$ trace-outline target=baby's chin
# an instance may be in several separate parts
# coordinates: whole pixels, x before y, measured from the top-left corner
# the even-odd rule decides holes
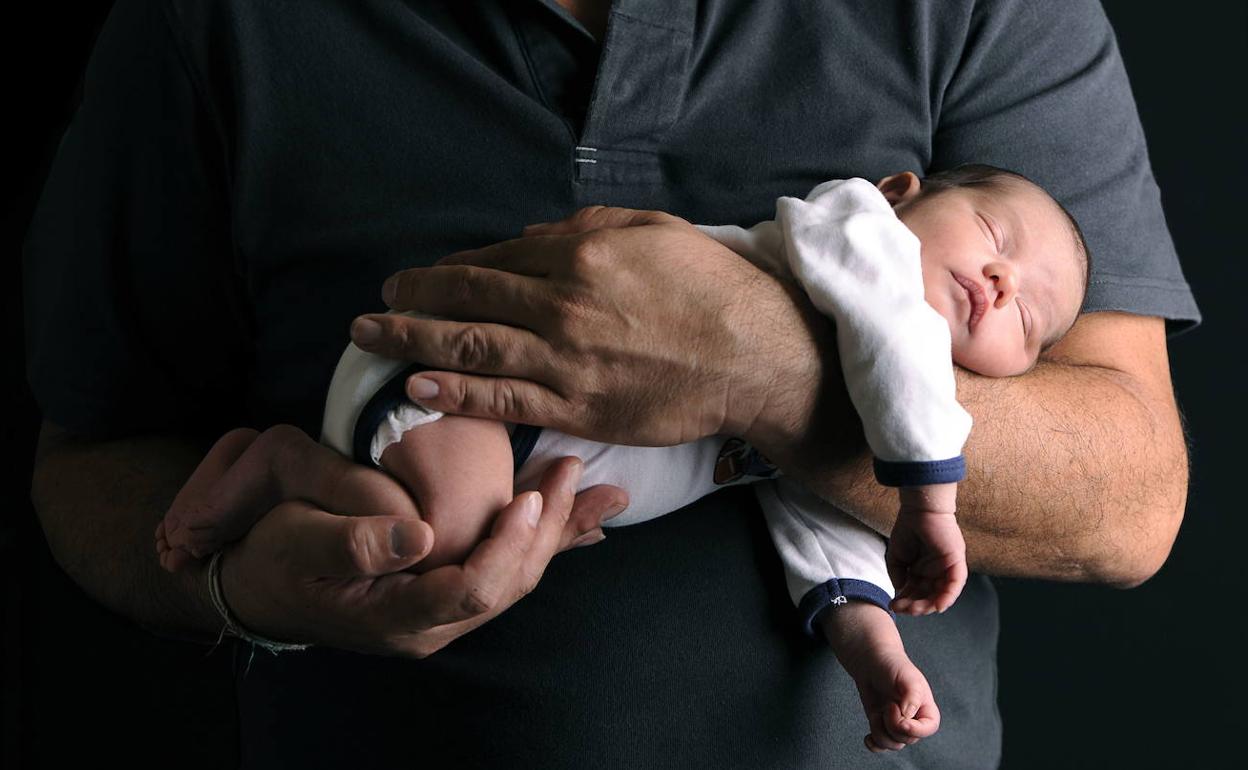
[[[1005,377],[1021,375],[1033,368],[1035,364],[1034,360],[1022,363],[1005,361],[989,356],[965,354],[961,354],[955,345],[953,352],[953,363],[969,371],[988,377]]]

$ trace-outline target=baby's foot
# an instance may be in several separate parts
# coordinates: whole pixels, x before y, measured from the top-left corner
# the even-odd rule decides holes
[[[155,540],[159,561],[166,570],[174,572],[212,553],[246,533],[256,518],[227,505],[228,499],[211,493],[228,473],[232,482],[241,482],[240,492],[246,494],[265,482],[261,452],[263,448],[258,446],[243,462],[238,462],[256,442],[256,430],[240,429],[226,434],[212,448],[185,484],[155,531]]]
[[[901,749],[935,733],[939,726],[940,716],[927,680],[907,656],[895,623],[884,610],[866,602],[852,602],[830,608],[820,619],[824,632],[839,660],[856,683],[871,730],[864,738],[865,746],[874,753]]]

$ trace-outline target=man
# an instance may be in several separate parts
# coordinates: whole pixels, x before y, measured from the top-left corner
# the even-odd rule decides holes
[[[374,1],[285,8],[255,3],[121,2],[100,37],[80,111],[57,158],[28,241],[31,383],[48,422],[35,477],[36,504],[56,558],[94,597],[150,627],[212,640],[220,626],[201,571],[171,578],[156,566],[150,533],[211,442],[242,423],[289,450],[268,493],[238,498],[272,510],[224,559],[228,603],[252,632],[317,648],[256,660],[239,683],[243,764],[341,764],[364,753],[541,767],[697,765],[754,767],[855,766],[867,760],[851,684],[823,649],[800,636],[752,496],[737,489],[550,561],[555,549],[588,532],[622,498],[606,489],[574,503],[559,491],[576,469],[568,462],[548,476],[538,527],[526,529],[522,498],[502,513],[495,537],[437,583],[403,572],[423,545],[398,487],[314,445],[323,394],[350,319],[379,307],[381,279],[416,263],[515,237],[523,226],[597,204],[673,213],[692,221],[749,224],[768,217],[775,199],[829,178],[985,162],[1016,169],[1043,184],[1081,220],[1096,270],[1084,317],[1042,365],[1024,377],[988,381],[960,372],[959,397],[976,419],[959,509],[973,570],[1134,586],[1162,564],[1182,516],[1187,465],[1166,364],[1163,318],[1188,324],[1198,317],[1170,246],[1113,35],[1095,4],[1050,13],[1012,2],[898,9],[877,4],[614,3],[608,26],[551,2],[441,6]],[[460,322],[387,329],[392,348],[432,366],[504,378],[439,374],[440,408],[550,425],[601,440],[668,444],[715,432],[740,434],[817,492],[887,533],[892,500],[872,485],[823,322],[796,294],[659,214],[593,208],[544,232],[540,256],[513,243],[462,256],[457,261],[546,275],[541,285],[451,266],[403,275],[401,301],[416,305],[439,293],[463,298]],[[953,611],[900,626],[942,705],[942,732],[878,766],[995,766],[1001,732],[994,705],[996,604],[989,581],[976,575]],[[332,647],[407,657],[350,656]]]

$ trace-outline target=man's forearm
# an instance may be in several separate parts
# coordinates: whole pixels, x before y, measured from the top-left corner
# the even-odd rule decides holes
[[[996,379],[958,371],[958,396],[976,422],[965,449],[969,475],[958,489],[958,520],[964,531],[971,568],[992,574],[1135,585],[1151,576],[1165,561],[1183,515],[1187,486],[1187,457],[1182,431],[1168,386],[1163,337],[1159,372],[1154,360],[1152,375],[1139,376],[1140,366],[1131,374],[1119,368],[1054,361],[1042,362],[1025,376]],[[895,492],[874,482],[869,454],[861,443],[847,462],[843,441],[835,447],[772,458],[779,466],[823,496],[880,531],[890,532],[898,508]],[[1091,324],[1107,327],[1108,313]],[[1161,334],[1159,318],[1149,334]]]
[[[156,633],[211,643],[222,625],[208,596],[203,566],[171,574],[162,568],[155,553],[154,530],[176,495],[204,455],[204,449],[191,440],[160,436],[138,437],[105,442],[84,442],[62,437],[41,447],[33,478],[32,498],[51,550],[61,567],[94,599]]]

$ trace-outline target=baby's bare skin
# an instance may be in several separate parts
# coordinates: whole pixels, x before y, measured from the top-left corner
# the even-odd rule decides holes
[[[503,422],[446,414],[438,420],[408,429],[399,441],[385,448],[380,458],[382,467],[408,489],[419,515],[433,529],[433,548],[409,571],[420,572],[462,561],[486,535],[498,512],[512,499],[514,470],[510,440]],[[842,665],[855,680],[872,730],[865,741],[871,751],[898,750],[936,732],[940,717],[927,681],[906,655],[894,621],[880,608],[865,602],[853,601],[824,611],[818,622]],[[175,506],[156,531],[157,549],[163,566],[173,572],[216,551],[247,532],[263,512],[246,512],[228,517],[210,506]],[[239,489],[270,483],[272,463],[279,461],[269,444],[256,440],[248,446],[222,439],[209,451],[205,464],[216,463]]]
[[[400,441],[386,448],[380,458],[383,468],[407,488],[422,519],[434,530],[434,543],[428,555],[409,570],[420,573],[447,564],[460,563],[487,534],[496,514],[512,500],[513,464],[509,438],[503,423],[471,417],[447,415],[436,421],[407,430]],[[229,506],[215,507],[203,500],[193,505],[174,505],[155,531],[156,547],[162,566],[173,573],[217,551],[246,534],[266,511]],[[240,444],[240,439],[228,437],[217,442],[204,459],[205,466],[218,466],[226,487],[245,491],[261,489],[272,483],[271,467],[280,460],[272,444],[259,439]]]
[[[423,518],[434,530],[433,550],[411,570],[421,572],[447,564],[460,563],[487,534],[496,515],[513,497],[513,458],[509,437],[503,423],[478,418],[445,415],[439,419],[407,430],[400,441],[387,447],[380,456],[381,466],[407,488]]]
[[[939,727],[940,715],[927,680],[906,654],[896,624],[883,609],[866,602],[851,602],[845,605],[831,607],[819,616],[818,623],[841,664],[855,681],[871,729],[864,739],[865,746],[873,752],[899,750],[935,733]]]

